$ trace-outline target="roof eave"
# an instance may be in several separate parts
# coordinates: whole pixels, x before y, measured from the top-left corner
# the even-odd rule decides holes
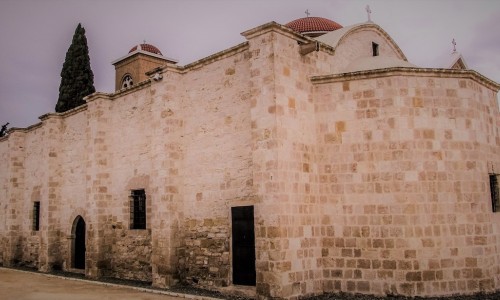
[[[126,59],[135,55],[142,54],[156,58],[164,60],[168,62],[174,63],[178,63],[178,60],[177,60],[170,58],[157,54],[142,50],[136,50],[132,52],[131,52],[126,55],[115,60],[110,63],[113,65],[114,65]]]
[[[500,90],[500,84],[473,70],[467,69],[468,70],[439,68],[422,68],[400,67],[368,70],[346,73],[322,75],[318,76],[312,76],[310,79],[313,84],[321,84],[346,81],[351,80],[377,78],[383,76],[423,76],[427,75],[431,76],[440,77],[446,76],[458,78],[470,79],[474,80],[497,92]]]

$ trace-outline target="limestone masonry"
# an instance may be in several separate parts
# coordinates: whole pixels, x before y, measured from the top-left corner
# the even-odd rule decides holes
[[[499,84],[466,67],[463,57],[455,52],[448,68],[421,68],[409,63],[400,48],[382,28],[371,22],[344,27],[323,18],[307,17],[286,27],[273,22],[243,32],[246,42],[182,67],[148,43],[135,46],[128,54],[116,61],[116,93],[96,93],[86,98],[86,104],[65,113],[50,113],[40,117],[41,122],[27,128],[13,128],[0,141],[0,265],[26,265],[47,272],[54,269],[85,273],[88,277],[108,276],[152,282],[153,286],[164,287],[183,282],[206,288],[253,286],[259,299],[290,299],[329,292],[417,295],[424,296],[491,292],[500,289],[500,205],[498,186],[500,167],[500,118],[497,96]]]

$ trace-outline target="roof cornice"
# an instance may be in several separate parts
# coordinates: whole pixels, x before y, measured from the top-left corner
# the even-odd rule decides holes
[[[249,50],[249,42],[247,41],[222,51],[221,51],[188,64],[184,66],[180,66],[172,64],[166,64],[149,72],[150,74],[159,72],[162,73],[166,71],[171,71],[182,74],[187,73],[188,71],[197,69],[227,57]],[[313,38],[311,38],[296,32],[289,28],[273,21],[254,28],[241,33],[245,38],[250,39],[272,31],[277,32],[298,41],[300,43],[319,42],[320,49],[329,53],[332,54],[334,50],[331,46],[318,41]]]
[[[236,54],[248,50],[249,43],[247,42],[242,43],[222,51],[216,53],[196,61],[179,68],[178,69],[186,72],[192,69],[196,69],[200,67],[214,62],[219,60]]]
[[[87,110],[87,104],[84,104],[77,107],[61,113],[53,112],[44,114],[38,118],[42,121],[24,128],[17,127],[13,127],[9,129],[6,136],[0,138],[0,141],[6,140],[10,134],[15,132],[26,133],[42,127],[45,121],[53,118],[56,119],[63,119],[76,114],[83,111]]]
[[[412,77],[421,76],[442,77],[446,76],[456,78],[470,79],[482,84],[487,87],[497,92],[500,90],[500,84],[488,78],[473,70],[450,69],[434,68],[419,68],[396,67],[390,68],[378,69],[345,73],[316,76],[309,77],[313,84],[323,84],[346,81],[376,78],[383,76],[407,76]]]
[[[174,59],[170,58],[157,54],[142,50],[136,50],[132,52],[111,62],[112,65],[114,65],[124,60],[133,56],[141,54],[159,59],[163,60],[167,62],[173,63],[177,63],[178,61]]]
[[[87,104],[83,104],[79,106],[61,113],[54,112],[52,113],[48,113],[41,116],[39,118],[42,122],[50,118],[65,118],[83,111],[87,110]],[[31,126],[27,128],[30,129]],[[86,98],[88,97],[84,97],[84,99]]]
[[[155,73],[162,73],[166,71],[170,71],[181,74],[184,74],[192,70],[198,69],[204,66],[208,65],[217,61],[248,50],[249,46],[249,42],[244,42],[235,46],[203,58],[194,62],[188,64],[184,66],[180,66],[172,64],[167,64],[160,67],[154,69],[146,73],[147,75],[151,75]]]
[[[153,80],[149,78],[137,84],[135,84],[128,88],[124,88],[113,93],[109,93],[97,92],[92,94],[88,96],[83,99],[87,103],[100,99],[113,100],[117,98],[143,89],[147,87],[151,86],[152,81]]]
[[[267,33],[272,31],[273,32],[277,32],[281,34],[289,37],[303,43],[316,42],[316,40],[305,35],[297,32],[289,28],[274,21],[273,21],[245,31],[240,34],[247,39],[251,39]]]
[[[293,39],[302,44],[305,44],[313,42],[315,43],[319,42],[320,50],[326,51],[327,53],[332,54],[334,53],[334,48],[329,45],[317,40],[316,39],[297,32],[287,27],[273,21],[262,25],[246,31],[245,31],[240,34],[247,39],[251,39],[270,32],[276,32],[286,36]]]

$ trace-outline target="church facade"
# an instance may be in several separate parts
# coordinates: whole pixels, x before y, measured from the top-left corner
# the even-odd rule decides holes
[[[272,22],[244,32],[245,42],[182,67],[151,44],[140,44],[114,63],[116,70],[116,93],[96,93],[86,98],[86,104],[64,113],[50,113],[40,117],[41,122],[27,128],[13,128],[0,141],[0,265],[27,265],[46,272],[55,269],[84,273],[89,277],[107,276],[148,281],[159,288],[183,282],[210,289],[244,286],[254,287],[258,298],[290,298],[338,291],[379,295],[393,294],[426,296],[491,292],[500,289],[500,205],[498,186],[500,167],[500,117],[497,99],[499,84],[468,68],[459,54],[448,68],[421,68],[409,63],[400,48],[382,28],[371,22],[345,27],[326,19],[311,16],[282,25]]]

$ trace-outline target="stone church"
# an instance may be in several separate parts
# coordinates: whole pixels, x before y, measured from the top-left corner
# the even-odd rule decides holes
[[[499,84],[468,68],[463,57],[455,51],[444,68],[422,68],[410,63],[396,43],[381,27],[370,21],[345,27],[333,21],[318,17],[305,17],[283,25],[271,22],[243,32],[243,43],[182,67],[156,47],[143,42],[112,63],[116,69],[116,93],[94,93],[86,98],[86,104],[64,113],[49,113],[40,117],[41,122],[26,128],[13,128],[0,141],[0,264],[6,266],[25,265],[46,272],[57,269],[84,273],[88,277],[114,277],[151,282],[154,287],[167,287],[180,282],[210,289],[250,289],[261,299],[271,298],[290,299],[327,292],[416,295],[424,296],[491,292],[500,289],[500,204],[498,186],[500,167],[500,117],[497,99]]]

